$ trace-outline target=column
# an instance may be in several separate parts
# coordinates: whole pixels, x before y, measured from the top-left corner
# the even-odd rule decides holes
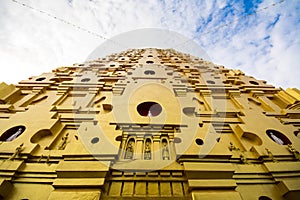
[[[153,158],[153,160],[161,160],[162,158],[161,154],[160,139],[160,135],[155,135],[157,136],[153,136],[153,152],[152,150],[153,154],[152,152]]]
[[[144,137],[137,137],[136,139],[136,143],[134,153],[134,159],[140,160],[144,158],[142,158],[143,154],[143,147]]]

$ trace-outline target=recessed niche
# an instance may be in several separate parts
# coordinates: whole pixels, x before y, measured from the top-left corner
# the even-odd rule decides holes
[[[143,116],[153,117],[159,115],[161,113],[162,109],[162,108],[158,103],[154,102],[144,102],[142,103],[137,106],[137,110],[140,115]]]
[[[197,145],[203,145],[203,143],[204,143],[202,139],[198,138],[195,140],[195,141]]]
[[[11,128],[7,130],[1,135],[0,140],[0,141],[4,141],[7,142],[15,140],[18,137],[25,131],[26,127],[22,125],[18,125],[20,126],[16,126]]]
[[[90,80],[90,78],[85,78],[81,79],[81,82],[89,82]]]
[[[254,85],[259,85],[259,83],[255,81],[250,81],[248,82]]]
[[[243,133],[242,139],[246,141],[252,143],[250,144],[256,145],[258,146],[262,144],[262,141],[256,134],[248,132],[244,132],[246,133]]]
[[[98,143],[99,142],[99,138],[97,137],[95,137],[91,139],[91,143],[94,144]]]
[[[48,129],[44,129],[40,130],[31,137],[30,142],[33,143],[37,143],[42,146],[47,146],[48,143],[51,143],[51,139],[52,135],[51,131]]]
[[[291,144],[290,140],[283,134],[281,132],[274,130],[270,129],[269,128],[266,132],[270,139],[271,139],[278,144],[283,145]]]
[[[46,79],[45,77],[39,77],[41,78],[37,78],[36,81],[42,81]]]
[[[153,64],[155,62],[151,61],[146,61],[147,64]]]
[[[143,72],[145,73],[143,74],[148,75],[155,75],[155,71],[151,70],[147,70]]]

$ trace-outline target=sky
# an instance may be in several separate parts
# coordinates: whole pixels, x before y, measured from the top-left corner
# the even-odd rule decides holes
[[[300,88],[300,29],[300,0],[243,0],[169,0],[53,0],[49,1],[43,0],[0,0],[0,65],[1,69],[0,80],[9,84],[15,84],[32,76],[36,76],[61,66],[70,66],[74,63],[83,63],[97,47],[121,34],[139,29],[155,28],[175,32],[188,39],[175,41],[168,47],[179,50],[191,41],[197,44],[209,57],[212,62],[233,69],[240,69],[248,75],[259,79],[266,80],[268,84],[284,88],[293,87]]]

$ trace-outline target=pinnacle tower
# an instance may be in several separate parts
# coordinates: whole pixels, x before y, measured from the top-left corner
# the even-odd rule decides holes
[[[65,199],[185,199],[284,200],[298,199],[300,192],[300,91],[296,88],[284,90],[267,84],[265,80],[258,80],[238,70],[232,70],[199,58],[170,49],[145,48],[147,49],[132,49],[88,62],[60,67],[50,72],[21,81],[15,85],[0,84],[0,199],[44,199],[48,200]]]

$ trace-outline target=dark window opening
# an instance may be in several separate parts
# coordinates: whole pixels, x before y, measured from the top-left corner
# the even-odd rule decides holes
[[[158,103],[154,102],[144,102],[142,103],[137,106],[137,110],[140,115],[143,116],[150,116],[148,117],[156,116],[160,114],[162,110],[162,108]]]
[[[94,144],[99,142],[99,138],[98,137],[94,137],[93,139],[92,137],[91,143]]]
[[[198,138],[195,140],[195,141],[197,145],[203,145],[203,143],[204,143],[202,139]]]
[[[115,140],[119,142],[123,141],[122,140],[122,136],[120,135],[116,137]]]
[[[155,75],[155,71],[151,70],[147,70],[143,72],[145,73],[143,74],[148,75]]]
[[[271,139],[278,144],[283,145],[291,144],[290,140],[283,134],[278,131],[269,129],[269,130],[266,131],[266,132],[270,139]]]
[[[46,79],[45,77],[40,77],[42,78],[37,78],[36,81],[42,81]]]
[[[25,126],[19,125],[21,126],[16,126],[9,129],[2,134],[0,138],[0,141],[6,141],[4,142],[12,141],[21,135],[25,130],[26,129]]]
[[[255,81],[248,81],[252,84],[255,85],[259,85],[259,83]]]
[[[89,82],[90,80],[90,78],[85,78],[80,81],[82,82]]]

